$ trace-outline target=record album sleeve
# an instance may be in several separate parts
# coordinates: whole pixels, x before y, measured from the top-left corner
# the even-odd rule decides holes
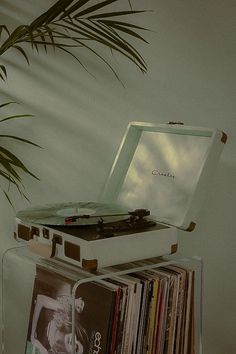
[[[37,266],[32,301],[25,352],[25,354],[88,354],[92,353],[103,354],[108,354],[111,346],[112,330],[112,326],[115,310],[117,292],[112,288],[96,282],[83,283],[77,288],[75,298],[75,352],[73,352],[72,329],[72,288],[75,282],[68,277],[62,276],[48,269],[41,266]]]

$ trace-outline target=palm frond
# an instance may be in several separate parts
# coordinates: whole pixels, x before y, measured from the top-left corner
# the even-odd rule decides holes
[[[90,14],[94,12],[111,4],[118,1],[119,0],[105,0],[107,1],[103,1],[95,5],[93,5],[85,9],[75,13],[73,16],[76,19],[80,18],[85,15]],[[72,16],[72,13],[71,14]]]
[[[8,161],[10,164],[15,166],[34,177],[34,178],[39,180],[39,178],[31,172],[29,170],[18,157],[11,152],[7,149],[1,146],[0,147],[0,153],[1,158],[9,159],[8,160]],[[4,156],[5,154],[5,158]]]
[[[59,27],[65,28],[69,30],[70,32],[74,32],[84,36],[85,38],[102,44],[120,53],[127,58],[137,66],[138,66],[141,71],[146,71],[146,65],[143,59],[133,47],[125,40],[121,38],[118,34],[114,32],[114,29],[102,28],[99,22],[93,23],[92,21],[88,22],[83,20],[81,20],[75,23],[70,20],[64,20],[62,24],[58,24]],[[65,36],[69,37],[66,33]]]
[[[130,15],[139,13],[143,13],[145,11],[134,11],[130,10],[132,11],[119,11],[106,13],[102,13],[95,15],[89,16],[88,18],[89,20],[94,19],[98,19],[110,17],[115,17],[119,16]]]
[[[128,0],[129,9],[116,10],[112,11],[109,6],[120,0],[104,0],[94,4],[93,0],[58,0],[54,5],[28,25],[22,25],[18,27],[9,35],[8,30],[4,25],[0,26],[0,39],[2,30],[8,33],[8,37],[0,47],[0,56],[8,49],[13,48],[19,51],[24,57],[29,65],[29,59],[24,46],[24,50],[21,44],[26,43],[31,44],[32,49],[39,51],[42,47],[46,52],[49,47],[65,52],[76,59],[85,68],[81,61],[77,52],[68,50],[69,47],[73,48],[83,47],[93,53],[107,63],[107,59],[96,49],[86,45],[88,41],[101,45],[119,53],[125,57],[135,65],[143,72],[146,72],[147,66],[141,55],[131,42],[133,40],[137,40],[147,42],[138,32],[146,29],[128,21],[120,20],[141,13],[146,12],[141,10],[133,10]],[[4,80],[6,77],[6,68],[0,65],[0,78]],[[117,17],[118,20],[112,20]],[[59,30],[60,36],[57,35]],[[109,64],[110,69],[113,67]],[[80,42],[78,47],[78,39]]]
[[[8,194],[4,189],[3,192],[10,205],[14,208],[14,206]]]
[[[5,81],[6,77],[7,79],[7,74],[6,67],[4,65],[0,65],[0,67],[1,71],[0,69],[1,78]]]
[[[12,47],[16,49],[23,55],[26,60],[29,66],[30,63],[28,57],[25,52],[21,47],[17,45],[13,45]]]
[[[11,104],[17,104],[17,102],[13,101],[9,101],[11,102],[6,102],[2,104],[0,104],[0,108],[2,108]]]
[[[81,8],[86,4],[89,2],[92,2],[89,0],[80,0],[78,1],[77,1],[70,7],[66,10],[62,12],[63,13],[59,16],[59,20],[66,18],[68,16],[72,16],[75,12],[76,11],[80,8]],[[112,1],[116,1],[118,0],[114,0]],[[75,1],[70,2],[72,3]]]
[[[120,22],[116,21],[118,22],[106,21],[100,21],[100,23],[108,27],[109,29],[109,25],[112,28],[120,31],[133,36],[134,37],[138,38],[140,40],[145,41],[143,42],[148,43],[143,37],[133,30],[130,29],[131,25],[130,26],[124,25],[118,23]],[[134,29],[135,27],[136,26],[132,26]],[[138,27],[137,25],[136,28]]]
[[[114,25],[112,24],[117,25],[124,27],[128,27],[133,28],[144,31],[148,31],[148,29],[137,25],[128,23],[126,22],[114,20],[100,19],[100,21],[98,21],[112,27]],[[103,18],[105,18],[104,16]]]
[[[9,35],[10,35],[10,31],[8,29],[6,25],[0,25],[0,39],[3,32],[3,30]]]
[[[21,138],[16,136],[10,135],[1,134],[0,137],[1,138],[8,138],[19,141],[25,143],[38,147],[40,147],[39,145],[30,141],[26,139]]]
[[[82,46],[89,50],[90,51],[101,60],[105,63],[114,74],[119,81],[120,81],[119,77],[116,73],[112,66],[110,65],[108,61],[107,61],[98,53],[92,48],[88,45],[87,46],[85,42],[81,43],[81,39],[77,37],[73,37],[73,41],[74,40]],[[121,82],[123,86],[124,86],[122,82]]]
[[[15,119],[22,118],[26,118],[33,117],[33,115],[30,115],[22,114],[20,115],[15,115],[6,117],[2,119],[0,119],[0,123],[5,121]]]
[[[12,166],[12,161],[9,159],[0,154],[0,165],[2,165],[2,166],[9,175],[10,176],[19,182],[23,181],[22,180],[20,176],[16,170]]]
[[[11,198],[10,200],[9,192],[11,185],[15,187],[21,196],[28,200],[27,196],[24,192],[24,187],[21,176],[22,172],[29,175],[34,178],[38,180],[39,178],[29,170],[21,160],[12,152],[8,148],[2,145],[9,139],[13,139],[17,142],[29,144],[38,147],[40,146],[26,139],[16,136],[12,135],[0,134],[0,177],[8,183],[8,191],[3,189],[3,193],[12,206]],[[34,116],[26,114],[18,114],[16,115],[10,115],[1,119],[0,118],[0,123],[10,120],[25,118],[30,118]],[[17,102],[6,102],[2,104],[1,103],[0,108],[6,107]]]
[[[90,25],[86,24],[90,29],[95,31],[107,39],[107,40],[111,42],[110,48],[115,49],[115,50],[120,52],[128,58],[138,66],[142,71],[144,70],[146,65],[142,57],[138,53],[136,49],[130,44],[114,31],[114,27],[112,30],[108,27],[107,26],[103,26],[98,22],[94,23],[96,24],[93,23],[94,27]],[[112,43],[116,45],[115,46],[111,46]],[[120,50],[122,49],[123,51]]]

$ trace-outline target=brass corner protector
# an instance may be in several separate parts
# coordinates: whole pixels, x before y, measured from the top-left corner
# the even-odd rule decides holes
[[[171,254],[173,254],[177,252],[178,248],[178,244],[174,244],[172,245],[171,246]]]
[[[92,271],[97,270],[97,259],[93,259],[89,260],[85,259],[82,259],[82,267],[86,269],[87,270],[88,270]]]
[[[228,137],[226,133],[222,132],[221,142],[225,144],[227,140]]]
[[[186,231],[191,232],[195,229],[196,225],[196,223],[194,222],[190,222],[189,226],[187,227]]]
[[[65,241],[64,244],[64,252],[66,257],[79,261],[80,261],[80,246],[67,241]]]
[[[17,230],[17,234],[18,238],[23,239],[23,240],[28,241],[33,238],[32,234],[31,233],[30,227],[27,226],[22,224],[18,224]]]

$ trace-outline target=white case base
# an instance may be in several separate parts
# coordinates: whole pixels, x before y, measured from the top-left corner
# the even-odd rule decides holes
[[[43,225],[22,223],[18,218],[17,220],[18,231],[16,235],[17,240],[28,242],[29,246],[31,250],[45,257],[56,257],[87,269],[93,270],[99,268],[122,263],[129,262],[146,258],[156,257],[177,252],[177,228],[162,225],[163,228],[150,231],[135,233],[136,234],[125,235],[90,241],[81,239]],[[34,234],[31,233],[34,229]],[[47,240],[44,236],[47,235]],[[23,229],[24,233],[20,230]]]

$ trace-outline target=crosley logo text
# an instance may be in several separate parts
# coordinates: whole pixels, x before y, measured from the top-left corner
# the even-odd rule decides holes
[[[152,175],[158,176],[162,176],[166,177],[175,178],[175,176],[169,172],[161,172],[155,169],[155,170],[152,171]]]

